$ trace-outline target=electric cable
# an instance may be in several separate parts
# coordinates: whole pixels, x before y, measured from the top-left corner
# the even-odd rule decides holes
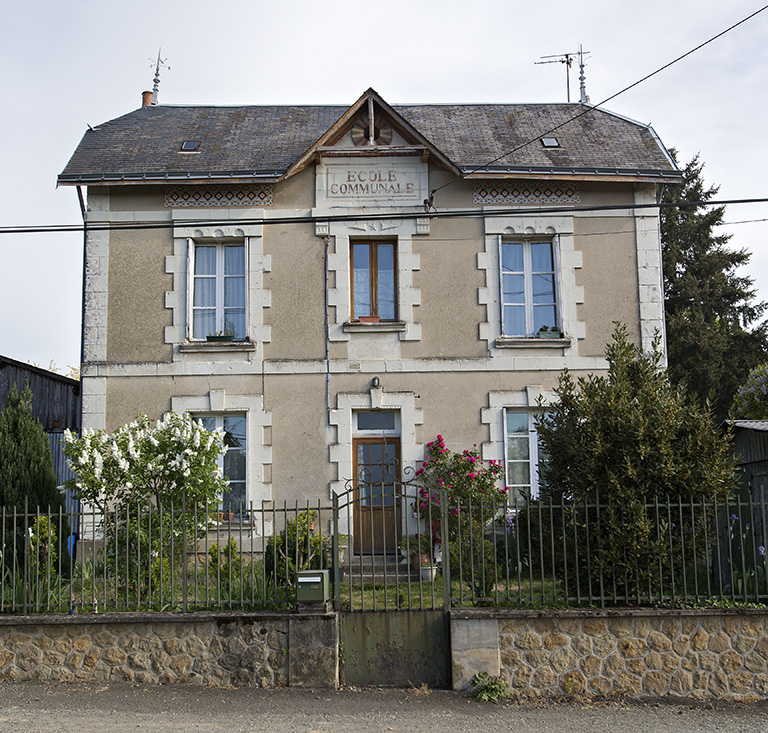
[[[704,47],[766,10],[768,5],[766,5],[702,43],[652,72],[603,100],[599,103],[588,107],[571,118],[557,125],[542,132],[535,137],[498,156],[492,160],[464,174],[464,178],[473,174],[485,170],[494,163],[512,154],[587,114],[601,107],[605,104],[649,79]],[[431,191],[428,201],[432,202],[435,193],[455,183],[454,179]]]

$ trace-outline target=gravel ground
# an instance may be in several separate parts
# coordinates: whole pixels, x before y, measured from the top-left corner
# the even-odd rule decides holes
[[[768,731],[768,703],[736,704],[714,704],[626,702],[594,703],[569,702],[526,704],[504,701],[497,704],[477,702],[467,694],[446,691],[372,689],[335,691],[237,689],[224,690],[186,686],[153,686],[76,684],[4,683],[0,684],[0,731],[31,733],[108,733],[130,731],[167,733],[203,731],[235,733],[250,731],[270,731],[311,733],[361,731],[407,731],[411,733],[501,731],[561,731],[571,733],[616,733],[625,729],[644,733],[724,730],[730,733]]]

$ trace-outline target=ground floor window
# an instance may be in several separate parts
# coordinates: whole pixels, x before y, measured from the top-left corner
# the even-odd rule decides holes
[[[539,495],[539,468],[540,462],[543,458],[543,452],[539,444],[536,428],[534,412],[508,409],[504,413],[505,421],[506,447],[506,484],[509,488],[509,496],[523,498],[529,497],[534,498]]]
[[[228,451],[221,460],[221,466],[229,485],[229,489],[222,498],[222,512],[239,512],[246,508],[248,502],[247,489],[247,465],[246,414],[225,414],[219,415],[198,416],[207,430],[223,429],[224,433],[224,441]]]

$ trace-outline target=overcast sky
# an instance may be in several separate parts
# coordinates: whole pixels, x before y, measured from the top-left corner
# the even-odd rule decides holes
[[[577,51],[580,43],[589,53],[586,70],[589,99],[596,104],[759,9],[761,1],[647,0],[643,3],[589,0],[534,3],[517,0],[391,0],[385,3],[342,0],[302,0],[264,1],[138,0],[121,4],[90,0],[7,3],[2,13],[4,31],[0,54],[2,81],[0,226],[82,223],[75,188],[56,188],[56,181],[86,129],[140,107],[141,92],[152,87],[151,61],[160,47],[170,69],[161,73],[160,104],[351,104],[370,86],[391,103],[566,102],[566,78],[564,64],[534,65],[541,56]],[[766,129],[768,77],[768,10],[610,103],[606,108],[653,126],[667,147],[677,148],[683,164],[700,152],[706,182],[720,185],[720,198],[768,197]],[[81,234],[0,234],[0,354],[47,367],[52,360],[62,370],[79,362],[82,253]],[[755,280],[761,300],[768,300],[768,222],[734,223],[768,218],[768,204],[728,206],[726,217],[732,245],[753,252],[747,273]],[[571,69],[571,99],[578,100],[578,70]]]

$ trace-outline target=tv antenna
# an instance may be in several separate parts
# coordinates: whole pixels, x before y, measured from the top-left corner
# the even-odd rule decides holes
[[[160,69],[163,68],[170,70],[171,67],[166,64],[167,59],[161,59],[161,48],[159,48],[156,62],[154,59],[150,59],[151,65],[155,67],[155,74],[152,95],[152,105],[158,105],[158,100],[160,77]]]
[[[579,77],[580,85],[580,102],[585,104],[588,100],[585,85],[584,60],[584,56],[590,52],[584,52],[580,43],[578,52],[571,52],[540,57],[542,60],[533,63],[537,65],[556,63],[560,63],[565,64],[566,68],[567,98],[567,102],[570,103],[570,69],[575,58],[578,58],[579,67],[580,73]]]

